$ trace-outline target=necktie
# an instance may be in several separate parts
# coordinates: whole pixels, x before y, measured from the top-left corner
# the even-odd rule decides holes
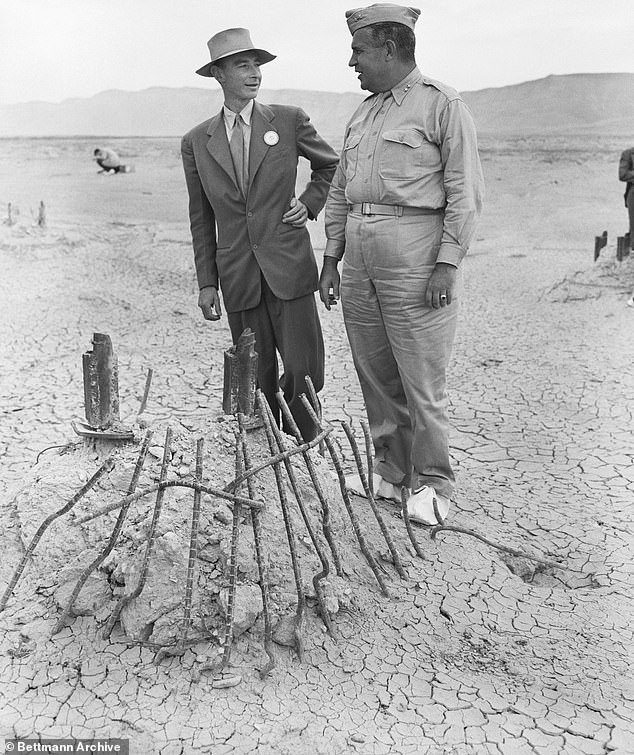
[[[238,185],[242,193],[245,198],[248,184],[248,155],[246,154],[243,121],[242,116],[238,114],[235,119],[229,146],[231,153]]]

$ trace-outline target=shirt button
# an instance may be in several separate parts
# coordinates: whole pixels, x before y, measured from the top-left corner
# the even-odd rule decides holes
[[[252,217],[253,216],[253,212],[249,211],[247,214],[248,217]]]
[[[256,244],[254,244],[253,247],[252,247],[254,251],[258,249],[258,245]]]

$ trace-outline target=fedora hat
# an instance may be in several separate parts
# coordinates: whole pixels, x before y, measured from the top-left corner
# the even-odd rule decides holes
[[[210,53],[211,61],[197,70],[196,73],[202,76],[208,77],[212,77],[211,66],[221,59],[237,53],[249,51],[257,53],[259,59],[258,63],[263,64],[271,61],[277,57],[262,49],[255,48],[251,40],[249,31],[244,28],[231,28],[219,32],[210,38],[207,44]]]

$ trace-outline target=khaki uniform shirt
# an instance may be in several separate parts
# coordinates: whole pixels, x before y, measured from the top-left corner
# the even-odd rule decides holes
[[[474,123],[467,107],[456,91],[424,76],[415,67],[412,72],[390,91],[369,96],[359,107],[348,124],[341,159],[330,188],[325,214],[327,243],[325,255],[341,259],[344,253],[346,219],[349,205],[366,202],[430,209],[444,209],[443,233],[437,261],[458,266],[468,249],[482,204],[483,182]]]

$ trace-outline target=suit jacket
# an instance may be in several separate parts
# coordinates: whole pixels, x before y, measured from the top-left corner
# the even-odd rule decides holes
[[[310,181],[299,198],[307,207],[310,217],[314,219],[323,207],[337,163],[337,154],[317,133],[304,112],[300,108],[278,105],[265,106],[256,102],[252,114],[249,162],[249,183],[246,199],[242,196],[236,180],[222,112],[192,129],[182,138],[181,150],[189,198],[189,214],[199,288],[220,285],[227,313],[255,307],[259,302],[261,293],[261,274],[277,298],[289,300],[314,292],[318,286],[317,268],[307,228],[297,229],[280,221],[295,194],[298,156],[308,159],[312,169]]]
[[[625,150],[621,155],[619,163],[619,179],[626,182],[626,187],[624,197],[626,207],[628,202],[628,195],[634,186],[634,147]]]

